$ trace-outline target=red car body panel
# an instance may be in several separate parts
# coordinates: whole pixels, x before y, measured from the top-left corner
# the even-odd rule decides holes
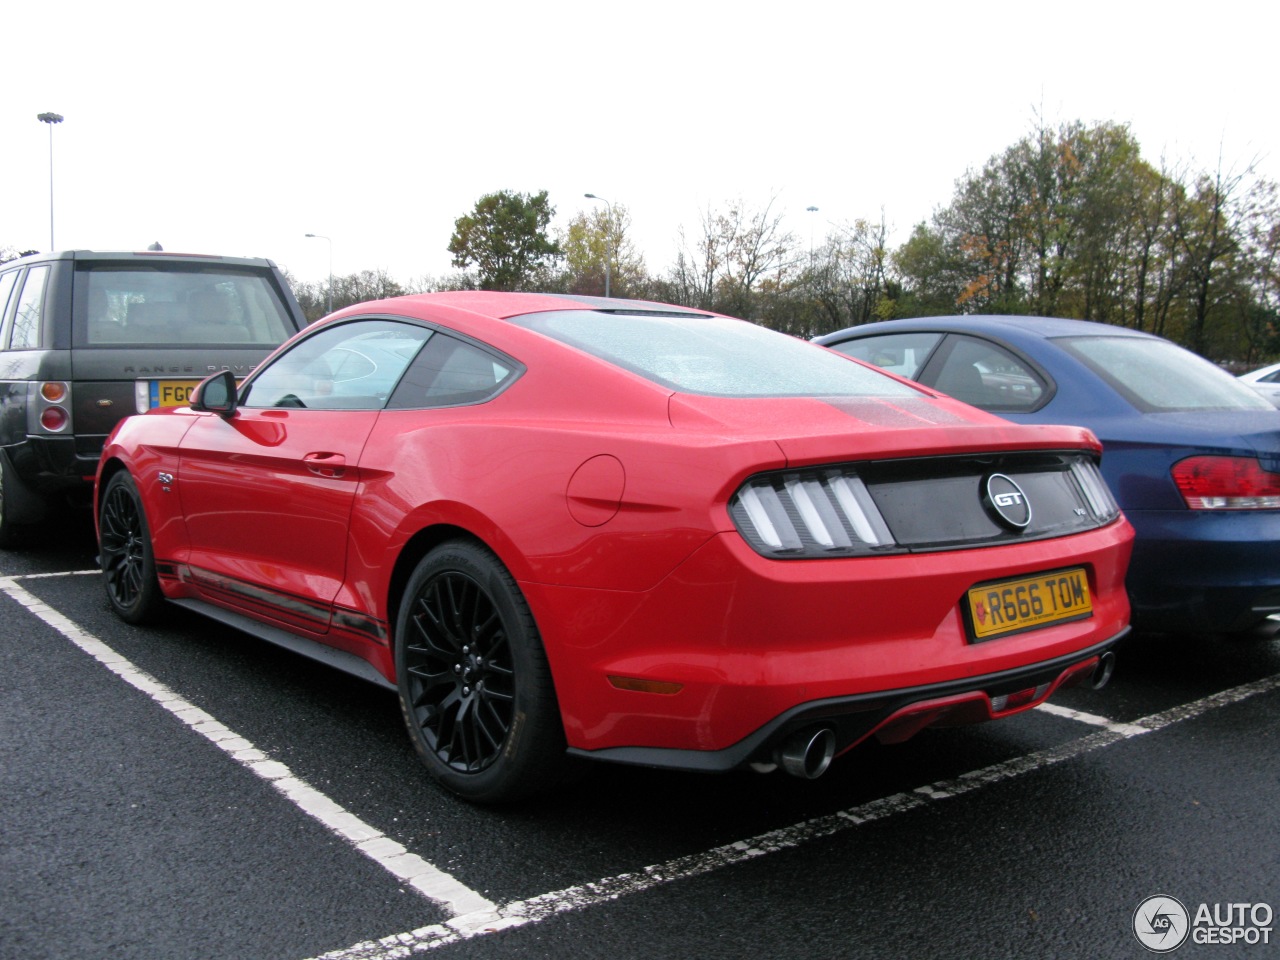
[[[545,646],[570,747],[587,752],[636,747],[676,751],[722,751],[801,704],[948,683],[1070,657],[1124,633],[1129,615],[1123,582],[1133,532],[1124,519],[1066,537],[935,552],[781,561],[760,555],[739,535],[727,506],[734,493],[752,474],[807,465],[1006,451],[1098,451],[1097,440],[1080,427],[1021,427],[926,391],[900,399],[724,398],[681,393],[494,316],[584,308],[578,300],[532,295],[444,294],[358,305],[336,316],[406,316],[435,323],[491,345],[524,365],[518,380],[485,403],[431,409],[344,410],[240,409],[230,418],[180,407],[125,420],[108,441],[99,473],[129,469],[141,491],[165,595],[197,598],[354,653],[394,683],[393,630],[406,553],[421,538],[464,534],[485,544],[511,573],[528,602]],[[977,583],[1067,567],[1084,567],[1093,601],[1093,616],[980,643],[970,642],[960,609],[966,591]],[[619,688],[611,676],[669,683],[674,693]]]

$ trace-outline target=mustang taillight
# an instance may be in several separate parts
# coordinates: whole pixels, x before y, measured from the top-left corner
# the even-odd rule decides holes
[[[781,473],[752,478],[736,492],[729,504],[730,514],[740,532],[756,551],[767,556],[805,557],[862,555],[894,549],[897,545],[858,474],[850,468],[825,468]]]
[[[1194,456],[1178,462],[1172,467],[1172,476],[1188,507],[1194,510],[1280,509],[1280,473],[1265,470],[1257,459],[1244,457],[1210,456]]]
[[[1119,516],[1120,510],[1095,461],[1082,458],[1073,461],[1070,468],[1071,473],[1079,485],[1093,517],[1101,524],[1112,520]]]

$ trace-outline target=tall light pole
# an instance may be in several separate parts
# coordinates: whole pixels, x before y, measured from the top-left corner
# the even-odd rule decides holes
[[[332,257],[332,242],[329,237],[312,233],[307,233],[304,237],[311,238],[325,239],[329,246],[329,269],[328,292],[328,313],[333,313],[333,280]]]
[[[49,125],[49,152],[50,174],[50,251],[55,250],[54,237],[54,209],[53,150],[52,133],[54,125],[63,122],[64,116],[51,112],[46,112],[38,115],[37,119]]]
[[[610,264],[612,257],[612,239],[613,225],[612,208],[610,202],[592,193],[587,193],[583,196],[588,199],[598,200],[606,204],[608,215],[608,223],[606,233],[605,283],[605,298],[610,297]]]

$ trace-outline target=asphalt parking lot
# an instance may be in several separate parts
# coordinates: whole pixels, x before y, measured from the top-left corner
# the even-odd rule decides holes
[[[1063,692],[1049,708],[986,726],[927,731],[903,745],[860,747],[813,783],[772,775],[697,776],[597,765],[561,793],[515,809],[474,808],[440,792],[416,764],[393,695],[179,610],[161,628],[130,628],[111,616],[93,568],[94,547],[87,526],[70,520],[41,547],[0,556],[0,958],[222,958],[367,960],[405,956],[607,958],[1143,957],[1186,934],[1174,957],[1265,957],[1277,953],[1271,911],[1280,907],[1280,640],[1145,636],[1125,643],[1110,687]],[[1188,910],[1181,931],[1165,907],[1155,896],[1174,898]]]

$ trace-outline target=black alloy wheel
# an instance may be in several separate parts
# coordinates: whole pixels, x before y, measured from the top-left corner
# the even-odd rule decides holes
[[[159,587],[148,526],[138,491],[129,473],[122,471],[112,476],[104,490],[99,518],[100,560],[107,596],[116,614],[126,622],[138,624],[154,619],[163,604],[163,596]]]
[[[547,661],[527,604],[511,576],[490,552],[471,542],[455,541],[436,548],[422,560],[408,584],[397,622],[397,673],[402,709],[417,752],[433,777],[464,798],[479,802],[510,801],[545,788],[559,776],[565,759],[564,735]]]

